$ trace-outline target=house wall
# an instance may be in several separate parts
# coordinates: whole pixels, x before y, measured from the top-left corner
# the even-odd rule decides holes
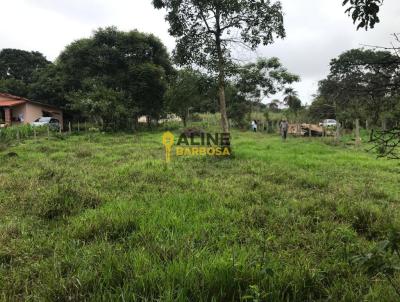
[[[21,113],[24,118],[25,118],[26,114],[26,104],[22,104],[22,105],[11,107],[12,121],[17,121]]]
[[[26,103],[25,106],[26,106],[25,117],[25,123],[32,123],[39,118],[43,116],[43,111],[47,111],[47,112],[51,113],[51,116],[59,120],[61,124],[62,127],[63,123],[63,114],[61,110],[50,107],[45,107],[47,106],[31,103]]]

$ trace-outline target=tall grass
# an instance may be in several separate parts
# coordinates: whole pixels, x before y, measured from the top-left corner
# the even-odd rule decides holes
[[[397,162],[376,159],[361,148],[328,145],[321,139],[297,138],[282,142],[279,137],[258,133],[232,132],[235,156],[226,161],[213,158],[173,158],[170,165],[165,164],[160,131],[134,134],[102,134],[68,136],[65,140],[49,140],[39,137],[36,142],[29,140],[0,152],[0,300],[9,301],[399,301],[395,291],[385,276],[364,271],[353,264],[355,256],[368,252],[391,231],[400,229],[400,166]],[[396,272],[390,279],[398,285],[400,277]],[[11,151],[19,156],[7,156]]]

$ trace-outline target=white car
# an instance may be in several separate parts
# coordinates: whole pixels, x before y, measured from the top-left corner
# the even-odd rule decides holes
[[[320,122],[320,126],[324,127],[325,128],[337,127],[337,123],[338,124],[336,120],[332,119],[325,119],[321,124]]]
[[[54,130],[60,130],[60,124],[59,120],[51,117],[42,117],[34,121],[32,124],[32,126],[36,127],[47,126],[51,129]]]

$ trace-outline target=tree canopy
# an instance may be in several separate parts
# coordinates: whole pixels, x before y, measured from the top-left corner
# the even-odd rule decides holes
[[[244,95],[248,100],[259,101],[264,97],[275,94],[288,88],[287,86],[300,80],[300,77],[291,73],[284,67],[282,65],[278,58],[273,57],[269,59],[263,58],[258,59],[256,62],[246,64],[242,66],[238,66],[235,78],[235,84],[238,91]]]
[[[387,51],[379,51],[360,49],[354,49],[344,53],[337,58],[331,61],[330,73],[326,79],[320,82],[319,87],[319,101],[324,100],[334,106],[338,114],[343,113],[349,114],[353,117],[371,117],[373,123],[377,123],[383,113],[389,111],[398,100],[400,89],[400,61],[398,57]]]
[[[0,52],[0,79],[8,79],[12,78],[21,81],[25,83],[31,83],[32,81],[34,72],[35,72],[45,67],[51,63],[40,52],[36,52],[32,51],[30,52],[22,50],[14,49],[2,49]]]
[[[36,73],[45,68],[51,64],[40,52],[30,51],[32,52],[16,49],[2,49],[0,52],[0,87],[2,91],[21,96],[27,96],[29,89],[29,85],[34,82],[35,73]]]
[[[167,81],[173,75],[174,71],[169,55],[165,47],[159,39],[152,35],[141,33],[137,31],[123,32],[113,27],[98,29],[91,38],[78,40],[66,47],[57,60],[57,66],[63,75],[66,92],[77,92],[76,96],[81,96],[86,90],[90,94],[84,99],[88,99],[94,87],[101,87],[108,92],[112,91],[123,96],[123,105],[127,114],[133,118],[141,115],[145,115],[158,119],[163,109],[164,94],[167,87]],[[73,108],[88,108],[85,106],[78,106],[75,101]],[[99,98],[94,98],[93,102]]]

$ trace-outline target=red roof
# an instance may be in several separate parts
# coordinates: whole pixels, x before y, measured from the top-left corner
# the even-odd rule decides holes
[[[47,104],[45,104],[27,99],[22,97],[16,96],[9,94],[0,92],[0,107],[11,107],[26,103],[28,102],[31,103],[51,108],[59,109],[58,107],[53,105]]]
[[[21,97],[20,97],[5,93],[0,93],[0,107],[11,107],[26,103],[28,100]]]
[[[0,107],[11,107],[26,103],[26,101],[22,100],[16,100],[9,99],[5,100],[0,100]]]

